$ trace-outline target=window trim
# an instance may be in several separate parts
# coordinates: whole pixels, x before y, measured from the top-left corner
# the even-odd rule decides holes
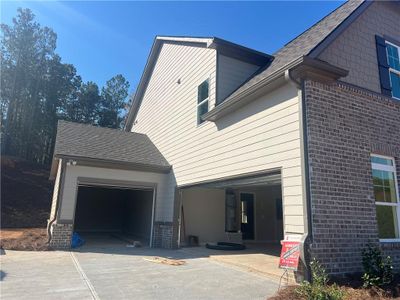
[[[389,60],[388,50],[386,50],[386,57],[389,68],[388,67],[389,75],[390,85],[392,88],[393,86],[390,74],[391,72],[399,76],[400,78],[400,70],[397,70],[390,67]],[[390,45],[396,48],[397,48],[399,56],[400,58],[400,46],[397,45],[393,43],[388,41],[385,38],[385,43]],[[400,98],[393,95],[393,88],[392,89],[392,98],[399,100],[400,100]]]
[[[198,127],[204,124],[205,122],[205,120],[201,120],[201,117],[203,116],[199,116],[199,110],[200,106],[206,102],[208,102],[207,105],[207,110],[206,114],[209,110],[209,106],[210,92],[210,79],[208,78],[204,80],[197,86],[197,89],[205,82],[207,81],[208,83],[208,97],[204,99],[200,102],[198,102],[198,97],[197,100],[197,104],[196,109],[197,107],[196,113],[197,111],[196,117],[197,125]]]
[[[392,165],[390,166],[377,163],[372,163],[372,159],[371,162],[371,170],[378,170],[392,172],[394,173],[395,193],[396,193],[397,203],[391,203],[387,202],[375,201],[375,194],[374,197],[375,205],[396,207],[397,219],[397,228],[399,236],[398,238],[386,239],[379,239],[379,242],[385,243],[396,242],[400,242],[400,198],[398,182],[397,177],[396,167],[396,163],[394,157],[380,155],[372,153],[370,156],[373,157],[377,157],[387,159],[392,161]]]

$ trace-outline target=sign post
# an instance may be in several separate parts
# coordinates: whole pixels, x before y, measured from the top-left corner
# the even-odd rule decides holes
[[[285,274],[287,275],[287,284],[289,280],[288,275],[289,277],[288,271],[290,270],[297,271],[298,269],[299,260],[300,256],[300,241],[292,240],[285,237],[285,240],[282,240],[281,243],[282,247],[280,257],[279,264],[279,268],[283,269],[285,270],[281,277],[279,285],[279,290],[281,285],[281,281]]]

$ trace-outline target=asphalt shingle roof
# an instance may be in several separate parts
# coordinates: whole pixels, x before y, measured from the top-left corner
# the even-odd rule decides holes
[[[265,78],[299,58],[307,55],[326,38],[331,34],[336,27],[337,27],[357,9],[364,1],[358,0],[350,0],[342,5],[304,32],[288,43],[274,54],[273,53],[274,59],[270,65],[251,78],[224,100],[227,101],[239,94],[243,91],[256,84]]]
[[[169,164],[157,148],[148,137],[147,135],[119,130],[88,125],[64,121],[58,121],[57,135],[54,153],[55,158],[64,156],[69,157],[96,159],[104,161],[135,164],[148,166],[165,169],[171,168]]]

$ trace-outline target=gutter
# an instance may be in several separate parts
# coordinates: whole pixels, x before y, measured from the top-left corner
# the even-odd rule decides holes
[[[65,174],[66,164],[65,160],[60,159],[61,167],[61,172],[60,177],[59,186],[58,190],[57,195],[56,205],[53,219],[48,223],[47,231],[48,237],[47,245],[48,243],[50,246],[50,243],[52,239],[51,228],[54,223],[57,219],[59,208],[59,203],[61,202],[61,198],[60,200],[62,194],[61,192],[64,185]]]
[[[294,78],[293,77],[290,70],[285,70],[285,80],[298,89],[299,99],[299,106],[301,138],[301,154],[302,176],[302,185],[304,205],[303,204],[304,227],[304,233],[301,239],[300,257],[304,264],[305,270],[304,275],[304,279],[310,282],[312,278],[310,269],[311,255],[311,247],[313,239],[312,214],[311,205],[310,183],[308,143],[307,116],[306,102],[304,88],[304,79],[299,80]]]

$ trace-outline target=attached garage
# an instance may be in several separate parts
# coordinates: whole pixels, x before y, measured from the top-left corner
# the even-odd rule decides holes
[[[129,241],[139,241],[144,245],[150,245],[153,214],[154,194],[154,190],[150,188],[132,188],[113,186],[79,185],[78,188],[74,222],[74,232],[78,233],[86,240],[101,234],[105,234]]]
[[[171,168],[159,151],[145,135],[98,127],[61,121],[58,126],[56,145],[52,170],[52,175],[55,180],[52,208],[48,226],[51,239],[50,244],[55,248],[69,248],[71,244],[71,237],[73,232],[80,234],[84,239],[89,240],[97,236],[111,235],[125,241],[139,241],[144,245],[157,246],[166,244],[160,239],[164,237],[168,239],[168,245],[171,245],[172,238],[174,194],[175,189]]]

